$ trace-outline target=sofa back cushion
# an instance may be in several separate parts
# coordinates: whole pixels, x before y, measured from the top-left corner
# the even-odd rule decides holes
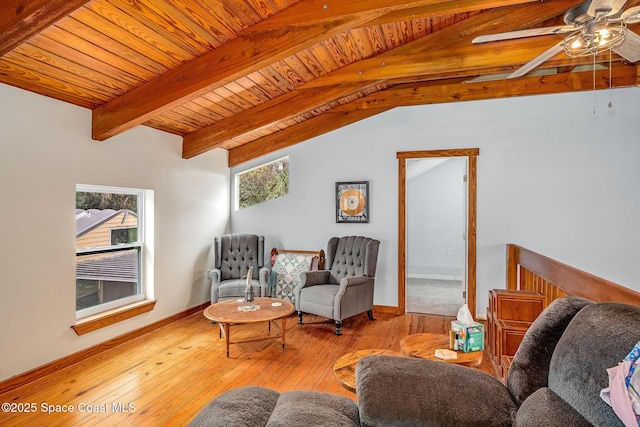
[[[513,399],[518,406],[530,395],[537,390],[548,385],[548,377],[551,358],[558,342],[566,328],[577,312],[585,306],[594,303],[588,300],[576,297],[563,297],[555,300],[540,314],[527,331],[515,355],[507,375],[506,385]]]
[[[587,306],[577,313],[568,326],[560,339],[552,356],[549,373],[549,388],[581,414],[590,424],[613,426],[622,425],[610,406],[600,398],[600,390],[608,386],[607,369],[617,365],[631,350],[637,342],[640,329],[640,307],[617,303],[601,303]]]
[[[268,388],[256,386],[244,386],[227,391],[220,395],[205,406],[188,425],[188,427],[226,427],[231,426],[242,427],[265,426],[277,404],[281,393]]]

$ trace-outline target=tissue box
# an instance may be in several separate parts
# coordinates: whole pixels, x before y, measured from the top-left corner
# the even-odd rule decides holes
[[[484,325],[476,322],[472,325],[467,325],[458,321],[451,321],[451,329],[457,336],[457,349],[466,352],[484,351]]]

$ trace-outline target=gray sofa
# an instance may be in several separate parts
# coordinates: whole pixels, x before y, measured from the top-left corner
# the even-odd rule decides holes
[[[227,391],[209,403],[190,423],[189,427],[202,427],[206,426],[225,427],[264,427],[306,427],[315,426],[356,427],[360,425],[357,404],[352,400],[343,396],[326,393],[310,391],[292,391],[281,393],[268,388],[255,386],[246,386]]]
[[[458,365],[420,359],[388,356],[367,356],[358,363],[356,373],[357,404],[345,397],[316,392],[300,391],[281,393],[261,387],[245,387],[232,390],[215,399],[193,419],[191,426],[292,426],[296,425],[401,426],[519,426],[623,426],[614,412],[599,396],[601,389],[608,386],[607,368],[615,366],[623,359],[640,339],[640,307],[614,303],[595,303],[575,297],[567,297],[555,301],[547,307],[527,332],[515,356],[507,377],[506,386],[495,378],[478,370]],[[260,402],[260,416],[240,417],[244,410],[258,411],[250,402]],[[307,402],[313,402],[312,409],[308,409]],[[269,395],[270,399],[261,398],[263,394]]]

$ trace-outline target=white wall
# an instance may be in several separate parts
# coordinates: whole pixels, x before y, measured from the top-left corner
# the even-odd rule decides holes
[[[216,150],[190,160],[181,159],[181,139],[143,126],[102,143],[91,141],[91,111],[0,84],[0,126],[2,137],[0,144],[0,223],[1,238],[0,253],[0,380],[7,378],[160,320],[207,301],[209,297],[209,282],[206,276],[210,263],[210,248],[213,236],[223,234],[229,227],[229,174],[226,151]],[[155,309],[151,312],[82,336],[77,336],[70,327],[75,323],[75,183],[154,189],[155,203]]]
[[[398,164],[396,153],[400,151],[480,147],[478,166],[477,281],[477,314],[484,316],[489,289],[505,287],[505,244],[512,242],[631,288],[640,291],[640,228],[635,225],[640,215],[640,92],[635,88],[613,90],[614,109],[608,109],[609,92],[597,92],[595,115],[592,92],[400,108],[382,114],[232,169],[232,174],[286,154],[290,155],[290,192],[287,196],[231,214],[231,231],[264,233],[268,246],[303,249],[324,248],[329,237],[352,234],[367,235],[381,240],[375,295],[376,305],[397,305],[397,188]],[[367,224],[335,224],[335,181],[368,180],[371,184],[371,222]]]
[[[353,234],[367,235],[381,240],[375,299],[377,305],[397,305],[397,151],[479,147],[478,170],[478,311],[483,314],[489,288],[504,287],[504,244],[514,242],[633,289],[640,290],[640,229],[634,225],[640,215],[640,92],[635,88],[613,91],[614,109],[607,109],[608,91],[597,92],[597,115],[592,113],[593,93],[529,97],[397,109],[234,168],[233,173],[288,154],[290,158],[290,195],[245,210],[229,213],[230,180],[224,151],[216,150],[189,160],[182,160],[180,139],[142,126],[102,143],[90,140],[90,111],[0,84],[0,231],[0,344],[0,381],[208,301],[211,238],[227,231],[264,233],[269,250],[272,246],[303,249],[325,248],[328,237]],[[75,323],[74,236],[74,196],[76,183],[145,188],[155,190],[155,297],[158,301],[154,311],[80,337],[69,328]],[[336,224],[335,219],[335,181],[370,180],[371,220],[369,224]]]
[[[462,280],[466,259],[466,245],[463,237],[467,230],[464,177],[466,173],[466,157],[444,159],[434,158],[408,160],[407,176],[407,277],[415,277],[458,280]],[[419,169],[423,164],[426,168],[430,163],[434,166],[412,178],[410,171],[414,168]]]

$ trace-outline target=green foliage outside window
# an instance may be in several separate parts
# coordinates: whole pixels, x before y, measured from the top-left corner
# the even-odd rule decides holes
[[[137,213],[137,206],[138,196],[134,194],[110,193],[86,192],[76,191],[76,209],[111,209],[115,210],[128,209],[136,213]]]
[[[239,181],[239,209],[241,209],[283,196],[288,194],[289,174],[289,159],[287,157],[238,175],[236,176]]]

